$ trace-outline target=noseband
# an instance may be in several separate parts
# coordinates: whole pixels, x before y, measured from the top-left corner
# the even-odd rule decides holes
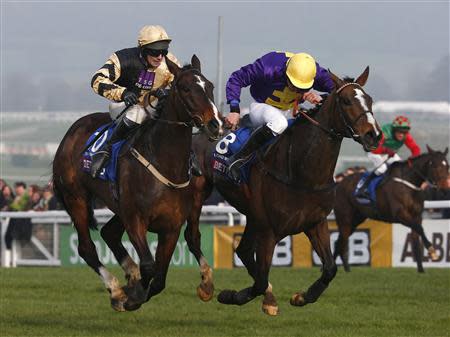
[[[373,117],[373,112],[369,110],[365,111],[364,111],[353,121],[349,121],[347,116],[342,109],[341,105],[339,103],[339,93],[345,88],[351,85],[357,86],[359,88],[363,91],[364,91],[362,87],[358,83],[354,82],[349,82],[351,83],[346,83],[336,90],[337,100],[341,118],[342,119],[347,131],[344,137],[348,138],[352,138],[356,141],[358,141],[361,137],[354,131],[354,127],[359,120],[367,114],[371,114]]]

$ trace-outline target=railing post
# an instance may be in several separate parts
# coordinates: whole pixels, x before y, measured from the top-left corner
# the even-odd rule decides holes
[[[11,253],[6,247],[5,237],[7,229],[9,225],[10,219],[9,217],[2,217],[1,220],[1,235],[0,233],[1,239],[1,266],[4,267],[10,267],[11,263]]]

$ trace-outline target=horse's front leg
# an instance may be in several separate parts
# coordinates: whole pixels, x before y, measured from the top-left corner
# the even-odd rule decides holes
[[[201,235],[199,229],[199,220],[203,203],[206,198],[211,194],[212,186],[206,183],[205,176],[197,177],[192,181],[195,190],[193,196],[193,205],[190,213],[187,219],[187,226],[184,232],[184,236],[190,251],[195,257],[200,267],[201,282],[197,289],[197,294],[200,299],[204,301],[208,301],[212,299],[214,293],[213,274],[212,268],[210,267],[206,258],[205,258],[201,249]]]
[[[256,234],[256,269],[254,272],[254,279],[255,281],[252,287],[245,288],[239,291],[231,290],[224,290],[219,294],[218,299],[219,303],[227,304],[242,305],[247,303],[260,295],[265,295],[265,299],[268,297],[267,292],[272,293],[272,290],[268,280],[273,254],[276,243],[273,232],[270,229]],[[253,273],[250,269],[248,273]],[[264,311],[269,314],[271,313]]]
[[[420,238],[417,232],[411,230],[411,239],[413,255],[416,260],[417,266],[417,271],[420,273],[424,273],[423,263],[422,258],[423,260],[423,246],[421,242]]]
[[[131,242],[136,250],[138,254],[140,261],[139,265],[140,269],[141,280],[134,285],[134,287],[127,288],[127,294],[128,298],[123,307],[128,311],[136,310],[146,301],[147,297],[148,287],[151,280],[155,275],[155,268],[156,270],[155,262],[149,248],[146,236],[147,232],[147,224],[143,221],[138,221],[138,218],[134,222],[132,221],[126,222],[126,230]]]
[[[171,259],[180,233],[181,225],[175,230],[166,232],[162,232],[158,234],[158,244],[155,256],[156,264],[156,268],[154,276],[150,284],[146,300],[148,300],[159,293],[165,288],[166,280],[167,273],[169,265]]]
[[[104,240],[113,253],[116,259],[124,271],[125,273],[125,277],[127,280],[127,288],[134,287],[141,279],[139,267],[133,260],[123,245],[121,240],[125,229],[120,219],[116,214],[101,228],[101,235]]]
[[[419,235],[422,239],[422,241],[424,245],[428,252],[428,255],[431,257],[432,261],[437,261],[439,258],[437,254],[435,249],[432,244],[428,239],[425,234],[424,231],[422,224],[422,219],[420,218],[410,224],[405,225],[409,227]]]
[[[306,293],[302,291],[295,294],[291,298],[290,303],[295,306],[303,306],[309,303],[314,303],[328,286],[328,285],[335,276],[337,268],[330,249],[330,238],[327,221],[325,220],[316,226],[306,232],[306,233],[311,242],[313,247],[321,259],[323,265],[321,277],[312,284]]]

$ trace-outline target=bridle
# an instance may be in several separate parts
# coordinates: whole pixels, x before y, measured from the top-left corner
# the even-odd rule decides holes
[[[353,121],[349,121],[347,116],[342,109],[341,105],[339,101],[339,93],[345,88],[351,85],[354,85],[362,89],[362,88],[358,83],[354,82],[349,82],[336,89],[336,101],[338,106],[340,118],[341,118],[347,131],[343,134],[337,131],[333,128],[329,128],[323,125],[312,117],[310,116],[304,111],[300,109],[297,114],[300,114],[313,124],[322,130],[327,133],[333,138],[339,140],[343,138],[353,138],[356,142],[361,138],[354,130],[354,125],[363,117],[369,112],[373,116],[373,111],[364,111]]]
[[[148,115],[150,119],[160,122],[172,125],[177,125],[190,128],[195,127],[202,129],[205,125],[202,117],[197,113],[193,113],[181,96],[179,92],[178,84],[180,76],[178,77],[171,87],[177,100],[181,103],[184,109],[188,114],[191,119],[190,121],[178,121],[163,119],[152,116],[151,112],[147,110],[146,106],[150,106],[154,109],[157,108],[150,104],[149,97],[156,93],[155,91],[151,91],[147,94],[145,99],[147,104],[144,104],[144,108]],[[194,72],[201,77],[201,73],[198,70],[190,68],[183,71],[190,71]]]

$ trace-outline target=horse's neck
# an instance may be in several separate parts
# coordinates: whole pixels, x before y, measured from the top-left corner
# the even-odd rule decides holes
[[[394,175],[406,180],[412,183],[417,186],[419,186],[425,181],[424,177],[428,178],[425,165],[427,158],[421,157],[422,158],[412,159],[411,168],[407,162],[398,165],[398,167],[394,168]]]
[[[274,163],[275,167],[279,168],[286,167],[285,173],[290,179],[312,187],[319,187],[327,184],[333,181],[333,176],[342,140],[330,138],[331,136],[310,122],[295,124],[290,131],[290,135],[285,136],[280,145],[279,150],[284,149],[283,151],[276,151],[280,153]],[[329,129],[337,127],[336,106],[333,97],[329,97],[316,114],[315,119],[323,126]]]
[[[158,168],[161,168],[162,173],[167,175],[167,177],[176,177],[185,176],[188,171],[192,136],[192,128],[186,126],[171,124],[155,120],[149,131],[143,134],[139,142],[139,146],[142,150],[148,156],[148,160],[153,163],[156,162]],[[167,100],[159,119],[176,122],[179,121],[179,116],[182,108],[177,105],[173,96]]]

